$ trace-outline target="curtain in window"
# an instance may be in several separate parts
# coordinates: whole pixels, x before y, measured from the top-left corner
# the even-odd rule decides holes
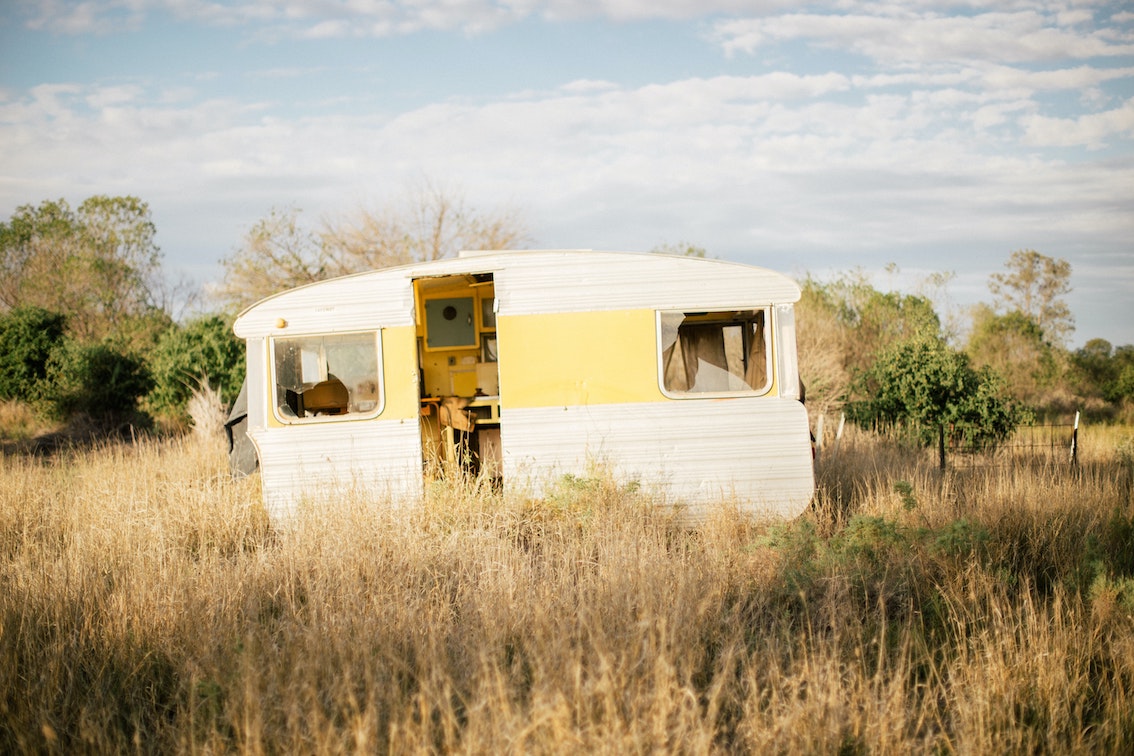
[[[767,384],[767,361],[765,335],[764,313],[760,311],[752,325],[752,330],[745,381],[750,389],[761,389]]]
[[[679,327],[677,337],[665,360],[665,380],[667,388],[674,391],[711,392],[729,390],[728,371],[724,334],[720,325],[708,324],[696,325],[684,324]]]
[[[752,320],[721,323],[688,323],[680,316],[664,315],[662,320],[663,372],[664,385],[667,390],[678,392],[705,393],[759,390],[767,384],[768,376],[764,314],[758,311]],[[744,346],[747,335],[747,354]]]

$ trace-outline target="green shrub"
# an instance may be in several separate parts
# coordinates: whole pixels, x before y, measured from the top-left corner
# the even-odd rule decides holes
[[[149,360],[154,385],[147,398],[149,407],[158,414],[174,417],[185,417],[188,400],[194,389],[204,381],[219,392],[223,401],[230,402],[236,398],[244,378],[245,368],[245,346],[233,333],[230,324],[220,317],[214,315],[197,319],[184,326],[172,325],[161,337]]]
[[[946,429],[953,442],[969,448],[981,448],[998,444],[1010,436],[1024,416],[1008,394],[1002,379],[988,368],[973,369],[966,354],[951,349],[940,337],[926,332],[896,343],[879,353],[872,365],[855,377],[853,389],[859,399],[848,404],[848,417],[863,427],[881,426],[903,428],[913,433],[922,445],[931,446]]]
[[[133,414],[137,411],[139,399],[152,388],[152,379],[143,361],[136,356],[119,351],[107,344],[85,345],[68,338],[53,350],[47,364],[48,397],[45,404],[50,412],[57,417],[65,418],[82,413],[98,419],[110,419]]]
[[[66,322],[65,316],[37,307],[20,307],[0,316],[0,399],[15,399],[29,404],[42,400],[47,373],[47,363],[52,350],[62,341]]]

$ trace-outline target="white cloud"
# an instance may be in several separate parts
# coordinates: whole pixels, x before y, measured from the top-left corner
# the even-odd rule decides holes
[[[879,61],[964,61],[980,58],[1013,62],[1132,54],[1134,35],[1120,28],[1131,14],[1117,11],[1108,18],[1097,17],[1091,7],[1052,7],[1041,0],[1022,0],[1006,5],[995,1],[964,3],[977,11],[970,15],[953,15],[958,3],[942,0],[907,3],[846,0],[820,0],[804,5],[784,0],[230,0],[23,0],[22,7],[30,28],[74,35],[141,30],[147,16],[167,13],[178,21],[223,26],[249,26],[258,38],[295,37],[317,39],[348,37],[385,37],[438,29],[479,35],[533,17],[552,22],[584,18],[600,18],[614,21],[720,19],[714,23],[714,37],[727,53],[750,52],[779,41],[806,40],[817,45],[855,51]]]
[[[1024,141],[1031,145],[1064,147],[1073,146],[1083,146],[1094,149],[1105,147],[1111,137],[1134,139],[1134,99],[1126,101],[1121,107],[1102,112],[1086,114],[1071,118],[1048,117],[1036,114],[1024,119]]]
[[[978,75],[982,84],[991,89],[1025,89],[1031,91],[1077,90],[1120,79],[1134,79],[1134,67],[1102,68],[1091,66],[1079,66],[1071,68],[1059,68],[1043,71],[1034,71],[1003,66],[988,67]]]
[[[714,24],[715,38],[727,54],[752,53],[770,44],[798,40],[810,41],[819,46],[851,51],[888,65],[915,63],[968,63],[974,61],[1026,62],[1134,55],[1134,41],[1126,34],[1121,43],[1115,43],[1089,30],[1061,26],[1056,19],[1032,9],[1014,12],[985,13],[972,16],[829,14],[791,14],[721,21]]]
[[[614,82],[601,80],[575,80],[562,86],[561,90],[565,92],[583,94],[591,92],[602,92],[617,89],[618,85]]]
[[[1005,222],[987,211],[995,206],[1048,225],[1047,208],[1083,197],[1083,183],[1097,186],[1094,196],[1129,196],[1129,171],[1088,163],[1071,165],[1005,149],[984,153],[980,142],[958,137],[959,131],[1002,129],[1034,146],[1094,145],[1134,136],[1134,104],[1069,120],[1040,115],[1029,100],[973,101],[963,93],[869,93],[841,75],[777,75],[694,79],[628,89],[606,82],[575,82],[556,92],[502,98],[482,104],[438,103],[392,117],[350,117],[329,111],[301,118],[281,118],[266,104],[213,100],[146,98],[134,88],[43,87],[0,104],[0,141],[5,172],[76,192],[115,191],[174,198],[188,187],[217,196],[258,197],[259,208],[299,199],[332,207],[374,190],[375,181],[393,185],[421,174],[445,176],[496,195],[525,197],[544,213],[570,205],[580,214],[637,213],[632,195],[640,192],[657,206],[690,203],[712,217],[735,216],[720,228],[735,226],[744,205],[774,214],[760,234],[785,240],[802,226],[832,226],[818,218],[840,217],[834,227],[868,245],[882,226],[901,238],[947,236],[950,222],[971,231],[986,214],[993,225]],[[2,182],[3,204],[27,201],[26,191]],[[1094,236],[1131,221],[1110,218],[1082,231]],[[837,102],[824,99],[830,92],[853,95]],[[1074,192],[1068,190],[1067,177],[1075,173]],[[59,194],[55,187],[30,196]]]
[[[142,88],[136,85],[120,85],[99,88],[86,96],[85,101],[88,106],[97,109],[128,103],[137,99],[143,92]]]

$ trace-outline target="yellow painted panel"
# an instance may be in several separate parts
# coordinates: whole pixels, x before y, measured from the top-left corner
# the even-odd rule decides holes
[[[385,393],[385,405],[383,411],[379,417],[384,420],[395,419],[416,419],[420,413],[420,406],[417,383],[418,371],[416,327],[412,326],[403,326],[382,329],[383,376]]]
[[[497,323],[501,401],[506,424],[507,409],[513,407],[573,406],[596,404],[663,401],[657,378],[657,340],[654,310],[629,310],[506,316],[500,316]]]

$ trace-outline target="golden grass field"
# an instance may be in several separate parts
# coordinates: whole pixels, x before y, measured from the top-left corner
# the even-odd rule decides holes
[[[564,480],[542,501],[506,498],[468,483],[436,485],[419,508],[397,510],[347,495],[324,512],[304,512],[286,532],[269,529],[254,480],[232,482],[220,447],[188,438],[110,445],[40,457],[0,455],[0,752],[365,753],[1134,753],[1134,431],[1086,427],[1077,472],[1064,465],[975,466],[940,474],[931,455],[919,458],[853,432],[821,463],[816,506],[793,523],[752,523],[727,508],[698,528],[686,527],[638,490],[602,475]]]

